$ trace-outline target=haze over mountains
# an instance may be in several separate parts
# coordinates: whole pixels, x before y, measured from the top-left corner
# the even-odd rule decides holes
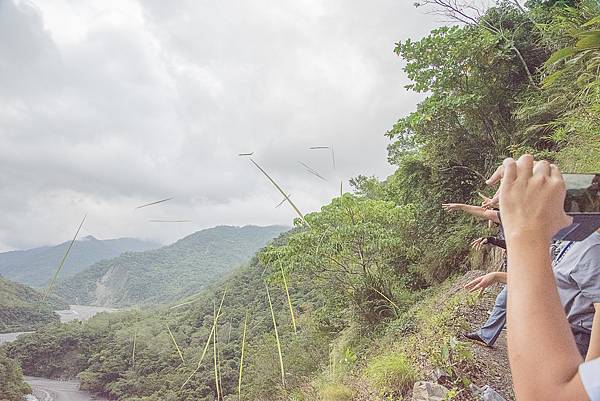
[[[166,303],[197,293],[246,262],[272,239],[289,228],[284,226],[269,226],[265,227],[251,226],[238,227],[228,226],[219,226],[194,233],[168,246],[142,252],[127,252],[116,258],[101,261],[79,273],[57,284],[55,292],[71,303],[118,307]]]
[[[46,285],[55,272],[71,241],[68,241],[55,246],[47,246],[30,249],[0,253],[0,275],[14,281],[34,287],[41,287]],[[160,244],[153,242],[130,238],[124,238],[100,240],[92,236],[88,236],[76,241],[66,261],[60,274],[61,279],[71,276],[99,261],[116,257],[125,252],[143,251],[158,248]]]

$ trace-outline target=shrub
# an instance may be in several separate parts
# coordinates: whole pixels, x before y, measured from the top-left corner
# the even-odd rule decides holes
[[[409,359],[402,353],[392,353],[380,356],[373,359],[366,368],[366,375],[369,380],[376,389],[385,394],[405,394],[412,386],[417,378],[417,372]]]
[[[353,396],[353,391],[345,385],[337,383],[330,383],[325,386],[319,391],[319,395],[322,401],[350,401]]]

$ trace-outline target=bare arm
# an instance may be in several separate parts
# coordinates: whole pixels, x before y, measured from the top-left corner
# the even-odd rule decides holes
[[[448,203],[446,204],[442,204],[442,206],[447,212],[460,210],[476,217],[492,221],[496,223],[500,223],[500,220],[496,211],[487,209],[482,207],[478,206],[456,203]]]
[[[595,313],[592,328],[592,332],[590,342],[590,346],[587,353],[586,357],[586,361],[592,360],[596,358],[600,358],[600,303],[594,303]]]
[[[505,161],[504,168],[500,168],[487,183],[492,183],[502,178],[500,193],[500,205],[507,239],[508,257],[508,332],[509,358],[517,401],[585,401],[589,400],[578,373],[578,367],[582,362],[560,302],[551,266],[550,256],[548,251],[552,235],[570,222],[563,209],[565,191],[564,182],[556,166],[543,162],[534,165],[532,156],[524,155],[516,162],[510,158]]]

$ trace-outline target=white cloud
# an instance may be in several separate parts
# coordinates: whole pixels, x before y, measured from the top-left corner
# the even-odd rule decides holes
[[[254,150],[256,159],[287,189],[305,212],[316,210],[339,191],[339,182],[361,173],[384,176],[393,171],[386,161],[386,140],[383,135],[398,117],[413,109],[419,97],[402,89],[406,82],[399,58],[392,53],[395,41],[423,36],[436,23],[406,2],[387,0],[361,2],[308,0],[273,2],[262,0],[247,2],[238,0],[215,2],[184,0],[179,2],[118,0],[97,2],[16,0],[0,2],[0,37],[11,39],[0,41],[0,219],[0,251],[68,240],[84,213],[90,214],[83,231],[100,237],[132,236],[170,242],[191,231],[219,224],[291,224],[295,212],[286,207],[274,208],[281,198],[255,167],[236,153]],[[314,145],[334,145],[337,165],[333,170],[328,152],[308,151]],[[166,225],[148,223],[148,218],[191,219],[192,224]],[[174,195],[175,201],[134,212],[136,205]],[[307,173],[298,161],[309,163],[329,180],[324,182]]]

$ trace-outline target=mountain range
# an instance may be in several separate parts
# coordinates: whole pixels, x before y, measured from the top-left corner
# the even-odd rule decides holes
[[[70,243],[69,241],[55,246],[47,246],[30,249],[0,253],[0,275],[14,281],[34,287],[44,287],[54,274]],[[160,247],[157,243],[131,238],[124,238],[101,240],[90,235],[75,242],[60,274],[61,279],[71,276],[99,261],[116,257],[125,252],[143,251]]]
[[[127,252],[115,258],[101,261],[63,281],[57,283],[55,292],[70,303],[102,306],[121,307],[157,304],[171,302],[199,292],[246,262],[272,239],[289,228],[284,226],[269,226],[265,227],[253,226],[236,227],[230,226],[219,226],[194,233],[168,246],[142,252]]]

